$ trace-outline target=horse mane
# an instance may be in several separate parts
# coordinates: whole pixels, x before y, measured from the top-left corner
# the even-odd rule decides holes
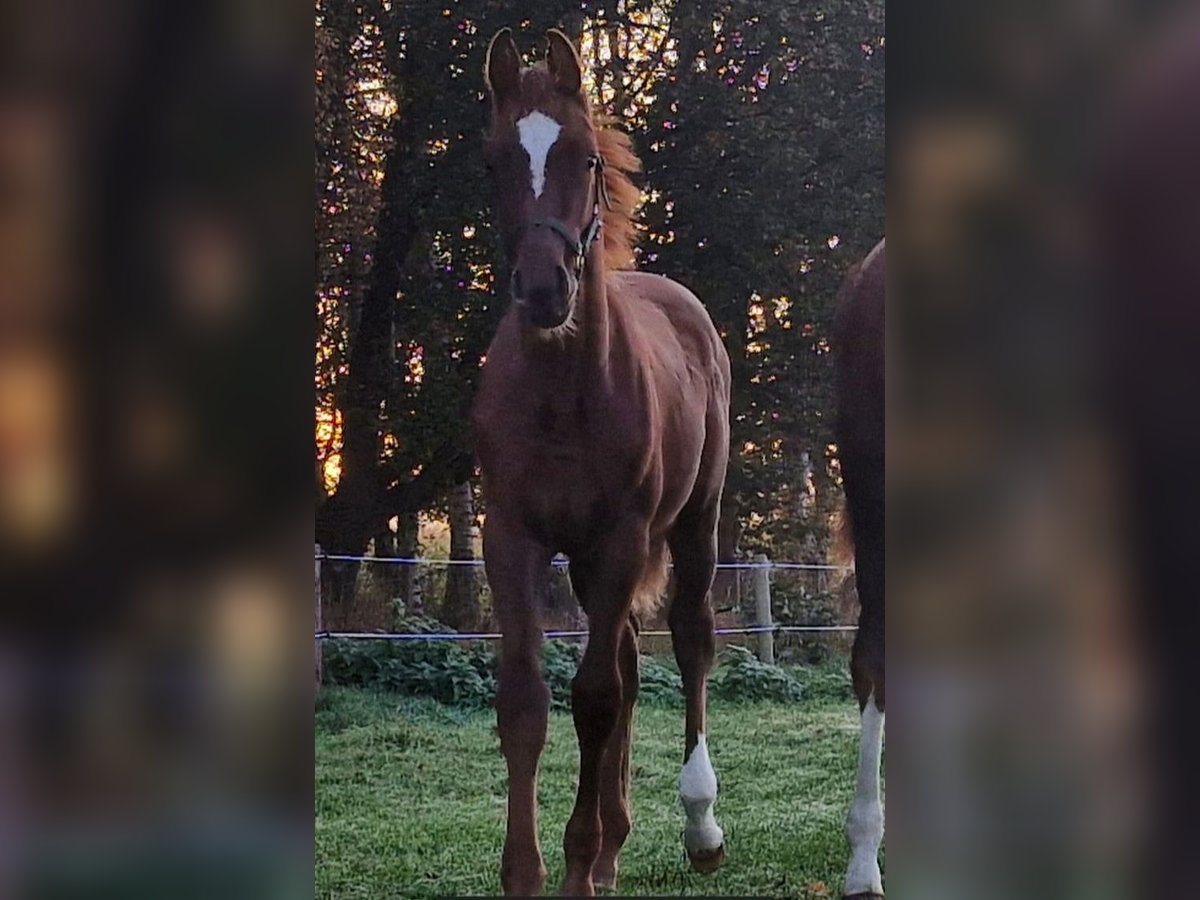
[[[607,270],[634,269],[636,264],[634,250],[637,234],[634,215],[641,198],[641,191],[630,178],[630,174],[641,171],[641,162],[635,153],[629,135],[617,129],[610,118],[598,117],[596,124],[597,149],[605,162],[603,176],[606,190],[611,202],[611,208],[603,208],[602,232]]]

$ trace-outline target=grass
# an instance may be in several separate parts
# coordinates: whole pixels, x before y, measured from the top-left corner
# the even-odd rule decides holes
[[[341,899],[500,894],[499,863],[504,831],[506,776],[491,711],[464,711],[422,699],[332,687],[323,689],[316,716],[316,897]],[[624,849],[618,889],[622,895],[838,897],[848,856],[842,826],[852,796],[858,727],[854,702],[820,697],[795,704],[710,701],[709,742],[721,787],[715,813],[726,834],[727,861],[719,872],[704,877],[689,870],[681,840],[683,818],[677,795],[683,727],[681,710],[660,706],[640,707],[635,727],[633,801],[634,829]],[[542,850],[548,871],[547,892],[556,891],[563,874],[562,834],[574,797],[578,749],[569,713],[552,712],[540,780]]]

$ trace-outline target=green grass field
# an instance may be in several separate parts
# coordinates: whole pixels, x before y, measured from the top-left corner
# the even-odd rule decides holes
[[[499,863],[504,829],[506,776],[491,711],[466,711],[412,698],[334,687],[323,689],[316,717],[316,892],[317,898],[386,898],[500,894]],[[642,895],[838,897],[847,857],[842,824],[851,799],[857,744],[857,715],[853,702],[816,699],[796,704],[710,702],[709,743],[721,787],[715,813],[726,834],[727,862],[720,871],[707,877],[690,872],[681,843],[683,816],[676,793],[682,746],[682,710],[660,706],[640,707],[634,731],[633,831],[623,853],[618,893]],[[570,715],[552,711],[540,780],[542,848],[549,874],[547,892],[555,892],[563,874],[562,834],[573,800],[578,754]]]

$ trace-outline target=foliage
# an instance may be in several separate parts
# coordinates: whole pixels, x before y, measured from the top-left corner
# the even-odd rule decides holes
[[[452,641],[331,640],[324,646],[324,676],[327,684],[380,690],[416,697],[427,697],[452,706],[476,708],[490,705],[495,695],[497,658],[494,646],[480,643],[466,648]],[[804,668],[802,677],[794,669],[763,664],[747,649],[729,645],[710,676],[710,695],[730,701],[796,701],[805,696],[805,681],[821,696],[836,700],[849,697],[845,665]],[[549,641],[543,644],[542,668],[551,696],[552,708],[570,710],[571,684],[583,654],[582,643]],[[647,654],[640,658],[640,703],[676,706],[682,705],[680,676],[673,665]],[[426,616],[409,615],[402,622],[404,630],[424,634],[453,632],[443,624]]]
[[[409,695],[429,697],[443,703],[468,707],[489,705],[494,695],[495,682],[490,670],[490,660],[475,649],[467,650],[450,641],[391,641],[335,640],[327,643],[324,649],[324,678],[330,684],[381,689]]]
[[[412,612],[402,611],[397,613],[395,631],[401,633],[431,634],[448,633],[455,633],[455,629],[431,616]]]
[[[804,695],[804,686],[800,679],[786,669],[759,661],[752,652],[743,647],[730,645],[723,651],[721,663],[709,680],[709,692],[714,697],[727,700],[767,700],[783,702],[801,700]]]
[[[640,662],[640,678],[639,703],[644,702],[661,705],[683,706],[681,677],[673,666],[669,666],[655,656],[642,656]]]
[[[641,139],[648,184],[662,195],[645,209],[649,234],[644,261],[688,285],[705,302],[725,340],[733,367],[732,454],[728,484],[746,527],[743,550],[766,552],[776,559],[808,559],[824,547],[826,516],[836,497],[828,462],[833,404],[829,337],[834,297],[847,268],[866,253],[883,234],[883,4],[874,0],[848,0],[835,4],[724,0],[677,5],[673,28],[677,35],[680,62],[658,92]]]
[[[543,645],[542,660],[543,672],[550,690],[552,708],[570,710],[571,684],[582,656],[583,647],[581,643],[570,642],[548,641]]]
[[[806,698],[813,700],[825,700],[848,704],[855,703],[855,698],[848,665],[846,659],[840,658],[822,665],[805,667],[802,672]]]

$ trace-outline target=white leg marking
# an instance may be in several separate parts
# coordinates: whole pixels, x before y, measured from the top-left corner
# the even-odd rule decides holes
[[[546,163],[549,151],[556,141],[562,126],[553,119],[539,111],[533,111],[517,122],[517,126],[521,144],[529,156],[531,171],[531,183],[535,198],[539,197],[544,190],[546,175]]]
[[[880,791],[880,776],[884,714],[877,709],[872,693],[862,713],[856,791],[846,824],[846,830],[851,852],[844,893],[883,893],[882,879],[878,861],[878,853],[884,833],[884,815]]]
[[[723,833],[715,820],[713,808],[717,795],[717,779],[709,758],[704,734],[700,734],[696,745],[682,769],[680,777],[680,795],[687,819],[684,836],[685,847],[691,853],[717,850],[723,843]]]

